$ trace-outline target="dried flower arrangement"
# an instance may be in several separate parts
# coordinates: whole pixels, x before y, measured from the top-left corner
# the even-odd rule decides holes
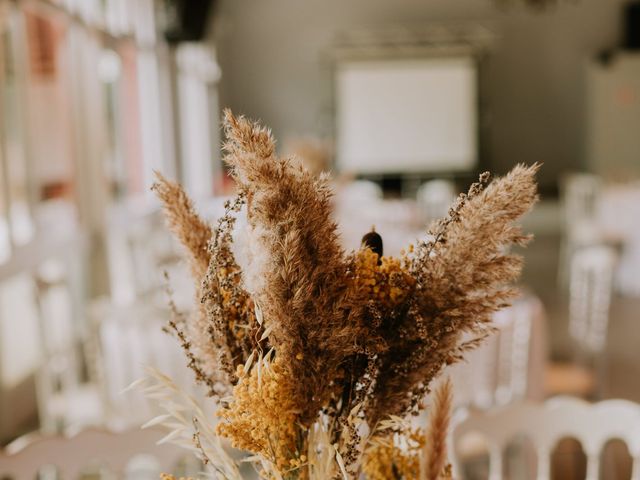
[[[160,176],[154,188],[163,203],[169,226],[185,247],[197,289],[198,313],[189,318],[176,312],[168,327],[180,341],[197,380],[207,388],[217,407],[217,426],[165,376],[155,371],[143,383],[149,396],[161,398],[166,413],[148,424],[165,424],[172,429],[167,438],[195,451],[208,466],[215,478],[240,479],[240,465],[222,448],[221,437],[229,440],[234,447],[253,454],[243,461],[252,463],[262,479],[337,479],[450,479],[445,444],[451,401],[451,385],[444,381],[434,393],[427,429],[413,428],[406,419],[424,408],[423,399],[442,368],[458,361],[492,331],[492,314],[507,305],[516,293],[512,285],[521,271],[522,259],[508,250],[509,245],[525,245],[529,239],[515,223],[537,200],[535,177],[538,166],[517,166],[507,175],[490,183],[486,173],[451,208],[448,217],[431,227],[427,237],[398,258],[382,256],[382,239],[373,232],[364,236],[362,249],[346,254],[342,249],[331,214],[331,191],[326,177],[316,178],[292,159],[278,157],[269,130],[226,111],[225,159],[240,189],[236,200],[226,203],[226,212],[214,229],[201,219],[181,187]],[[235,214],[246,207],[249,268],[240,268],[232,252]]]

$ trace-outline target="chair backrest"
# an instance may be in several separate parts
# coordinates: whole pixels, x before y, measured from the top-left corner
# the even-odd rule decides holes
[[[175,445],[157,443],[165,433],[154,429],[144,430],[136,429],[120,432],[111,432],[106,430],[88,429],[70,437],[60,436],[38,436],[14,442],[4,451],[0,451],[0,478],[20,480],[27,479],[36,479],[41,471],[55,471],[55,478],[78,478],[89,469],[101,468],[114,475],[106,478],[159,478],[160,472],[176,473],[176,466],[184,456],[192,454]]]
[[[39,326],[39,339],[42,355],[42,362],[36,373],[36,383],[41,429],[45,432],[54,432],[66,422],[63,418],[58,418],[59,413],[53,412],[50,406],[52,397],[75,391],[84,380],[83,373],[85,363],[80,350],[86,328],[76,303],[83,293],[74,291],[78,286],[73,272],[74,262],[70,259],[56,259],[47,260],[34,274],[33,279]]]
[[[48,401],[56,392],[72,388],[80,382],[82,374],[82,359],[78,351],[84,331],[82,308],[86,280],[84,273],[86,246],[86,235],[70,227],[68,231],[47,230],[48,238],[38,237],[33,242],[14,251],[14,255],[8,263],[0,265],[0,289],[4,290],[0,296],[0,318],[0,322],[5,322],[5,328],[0,328],[0,350],[6,353],[0,357],[0,397],[8,393],[3,392],[4,376],[8,373],[13,377],[16,373],[10,370],[20,369],[20,379],[12,378],[7,384],[16,385],[34,372],[36,373],[37,398],[40,421],[45,429],[54,430],[57,420],[47,407]],[[0,436],[13,436],[16,424],[12,419],[0,412]],[[13,350],[19,350],[18,361],[12,358],[13,365],[6,372],[2,365],[4,358],[12,349],[6,345],[13,345]],[[16,318],[20,318],[20,328],[7,328]],[[12,334],[3,339],[3,330]],[[30,402],[22,398],[22,406]],[[32,411],[24,407],[25,414]]]
[[[595,219],[596,213],[597,201],[601,191],[601,179],[596,175],[585,173],[575,173],[568,176],[564,181],[562,185],[562,193],[566,220],[569,228],[585,221],[590,221]]]
[[[571,335],[583,353],[592,354],[602,352],[606,341],[614,273],[616,265],[616,254],[610,247],[602,246],[593,246],[580,249],[574,253],[571,260],[570,281],[569,330]]]
[[[102,392],[109,413],[110,421],[120,425],[140,424],[148,419],[150,408],[147,400],[140,390],[136,389],[124,391],[133,382],[145,376],[145,367],[152,367],[171,377],[182,389],[197,396],[200,391],[196,388],[192,372],[187,367],[187,361],[177,339],[162,330],[171,314],[165,300],[157,299],[156,301],[136,302],[126,305],[116,305],[109,303],[97,303],[93,305],[90,312],[93,326],[93,342],[97,350]]]
[[[456,191],[454,183],[450,181],[442,179],[435,179],[423,183],[419,188],[416,195],[418,207],[421,218],[424,223],[428,224],[435,220],[445,217],[452,203],[456,197]]]
[[[496,384],[494,401],[496,405],[503,405],[514,401],[523,400],[527,395],[530,377],[529,372],[530,368],[531,346],[534,317],[537,312],[537,298],[525,296],[516,301],[513,305],[499,312],[495,316],[494,321],[499,329],[498,338],[498,355]]]
[[[448,374],[452,377],[454,385],[454,400],[457,406],[472,406],[484,409],[524,399],[529,391],[531,346],[534,317],[537,313],[538,301],[534,297],[523,296],[511,306],[497,313],[493,318],[497,331],[492,335],[477,349],[468,353],[465,362],[454,365],[448,369]]]
[[[561,245],[558,267],[558,282],[564,288],[568,288],[571,258],[574,252],[579,248],[598,244],[602,242],[602,230],[597,220],[597,207],[599,203],[601,184],[600,178],[596,175],[585,173],[574,173],[567,176],[561,183],[561,195],[564,217],[564,233]]]
[[[489,478],[495,480],[502,479],[503,453],[509,443],[520,436],[524,436],[531,440],[537,455],[537,480],[549,480],[551,473],[550,457],[555,447],[563,438],[574,438],[580,442],[587,458],[587,480],[598,480],[600,468],[600,456],[607,442],[614,439],[621,440],[627,445],[630,454],[634,461],[634,466],[632,478],[636,480],[640,478],[640,405],[624,400],[608,400],[593,404],[578,399],[566,397],[558,397],[543,403],[522,403],[514,404],[491,411],[467,413],[463,419],[457,422],[452,431],[452,439],[455,464],[459,463],[456,453],[464,438],[471,434],[480,434],[487,442],[490,463]]]
[[[163,217],[158,205],[145,200],[137,199],[126,204],[116,206],[110,211],[108,232],[106,240],[108,251],[111,296],[114,302],[122,304],[130,302],[161,289],[163,285],[163,270],[166,265],[179,261],[179,251],[172,236],[165,226]]]
[[[383,192],[381,187],[377,184],[371,181],[365,180],[356,180],[343,186],[339,193],[340,196],[353,202],[360,203],[364,203],[383,199]]]

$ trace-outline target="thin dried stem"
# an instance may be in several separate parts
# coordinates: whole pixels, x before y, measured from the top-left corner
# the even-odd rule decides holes
[[[189,253],[189,262],[194,279],[198,282],[204,275],[209,263],[208,245],[213,233],[210,225],[197,214],[191,200],[180,185],[169,180],[160,173],[155,171],[156,183],[151,187],[163,204],[165,217],[169,228]]]
[[[434,393],[433,400],[429,414],[429,422],[426,433],[425,443],[422,454],[421,463],[421,480],[439,480],[447,464],[447,442],[448,432],[451,416],[453,397],[453,385],[448,377],[439,386]]]

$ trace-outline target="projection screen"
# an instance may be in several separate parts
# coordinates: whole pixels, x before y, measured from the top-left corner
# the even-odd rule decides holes
[[[470,56],[433,58],[402,60],[361,60],[340,62],[336,68],[336,114],[337,166],[342,171],[366,174],[450,172],[473,170],[477,161],[477,70],[475,60]]]

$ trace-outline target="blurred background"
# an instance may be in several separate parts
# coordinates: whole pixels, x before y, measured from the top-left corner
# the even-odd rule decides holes
[[[271,125],[282,153],[296,156],[314,172],[330,171],[336,188],[335,212],[346,248],[358,248],[362,236],[374,225],[385,241],[385,254],[395,255],[422,235],[431,221],[446,214],[449,203],[484,170],[503,175],[517,163],[544,163],[539,175],[541,202],[524,224],[537,238],[526,251],[521,299],[495,319],[500,332],[465,364],[453,370],[457,405],[484,409],[524,399],[540,400],[560,394],[593,400],[619,398],[640,402],[640,274],[640,2],[624,0],[333,0],[300,2],[295,0],[0,0],[0,445],[33,431],[60,433],[94,426],[126,428],[144,423],[153,413],[136,392],[120,393],[152,364],[190,388],[193,381],[175,341],[160,330],[168,317],[165,270],[169,275],[176,304],[187,312],[193,303],[191,284],[177,248],[167,232],[150,188],[155,170],[180,181],[212,222],[234,188],[220,159],[222,107]],[[629,478],[631,458],[614,462],[603,478]],[[487,465],[471,455],[468,477],[483,478]],[[560,478],[580,478],[582,467],[571,467]],[[564,457],[574,459],[581,449],[567,447]],[[614,460],[626,456],[623,450],[612,453]]]

